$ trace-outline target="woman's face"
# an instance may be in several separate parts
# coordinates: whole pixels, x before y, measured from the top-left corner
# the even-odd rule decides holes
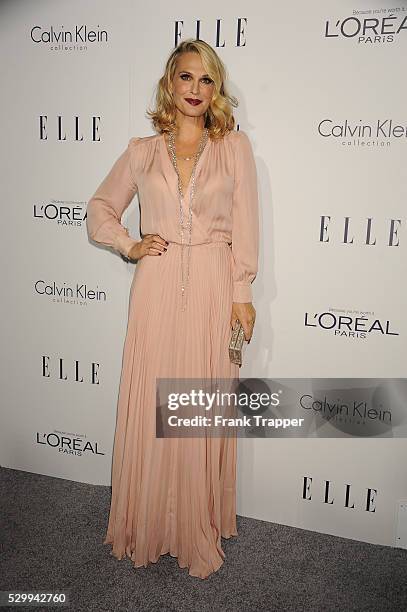
[[[204,115],[210,104],[214,90],[214,83],[210,77],[205,73],[199,53],[191,52],[184,52],[178,58],[176,68],[172,83],[173,96],[175,105],[179,112],[190,117],[199,117]],[[192,100],[201,101],[193,104]]]

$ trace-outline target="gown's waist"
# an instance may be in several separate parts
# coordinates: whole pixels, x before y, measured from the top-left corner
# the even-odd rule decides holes
[[[170,252],[174,248],[176,249],[186,247],[187,249],[186,253],[187,259],[187,270],[184,275],[183,257],[184,251],[181,249],[181,297],[182,295],[181,304],[181,310],[185,310],[186,307],[187,291],[189,283],[189,262],[192,250],[188,247],[194,247],[193,251],[196,255],[198,247],[206,249],[215,247],[220,248],[230,248],[232,244],[224,240],[195,243],[188,244],[188,242],[182,242],[167,240],[168,244],[167,248]]]
[[[202,247],[206,247],[225,246],[230,247],[230,243],[224,240],[217,241],[213,241],[198,243],[191,243],[189,246],[188,243],[184,243],[184,245],[180,242],[168,240],[169,246],[172,245],[182,247],[180,246]]]

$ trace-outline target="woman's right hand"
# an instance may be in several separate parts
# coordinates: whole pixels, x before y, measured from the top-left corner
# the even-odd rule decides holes
[[[134,260],[140,259],[146,255],[160,255],[167,250],[168,242],[163,239],[162,237],[157,234],[146,234],[142,239],[142,240],[133,245],[128,254],[128,258]]]

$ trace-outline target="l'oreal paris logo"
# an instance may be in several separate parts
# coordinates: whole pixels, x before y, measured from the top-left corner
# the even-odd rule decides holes
[[[360,11],[354,10],[353,15],[344,18],[326,20],[324,34],[325,38],[345,38],[355,40],[359,44],[379,44],[395,42],[398,36],[403,34],[407,28],[407,14],[400,8],[389,11],[387,8],[379,8]]]
[[[317,328],[324,331],[328,331],[339,337],[356,338],[364,339],[373,334],[377,334],[383,336],[398,336],[400,332],[392,331],[390,320],[381,320],[377,318],[362,316],[362,312],[360,316],[351,315],[351,311],[344,311],[343,313],[331,311],[326,311],[314,313],[306,311],[304,317],[304,327]]]
[[[105,455],[105,453],[100,451],[98,441],[94,440],[89,440],[86,435],[80,434],[74,434],[55,430],[51,432],[36,432],[36,444],[43,445],[52,448],[65,455],[80,457],[87,455]]]

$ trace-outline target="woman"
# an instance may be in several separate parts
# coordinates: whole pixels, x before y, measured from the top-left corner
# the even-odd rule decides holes
[[[225,558],[220,539],[236,536],[236,437],[155,438],[156,378],[238,378],[238,366],[229,360],[228,348],[232,327],[237,320],[241,320],[247,341],[251,339],[256,312],[252,303],[251,284],[257,273],[258,247],[258,200],[256,167],[249,139],[244,132],[235,130],[231,107],[238,103],[225,91],[225,67],[211,46],[200,40],[189,39],[179,44],[169,57],[157,91],[156,109],[148,113],[158,134],[132,138],[87,205],[87,230],[90,238],[113,249],[137,263],[130,294],[129,316],[123,356],[113,457],[111,507],[105,543],[113,544],[111,554],[120,559],[128,555],[135,567],[145,566],[167,553],[177,558],[180,568],[188,567],[189,575],[206,578],[221,566]],[[137,191],[141,209],[141,241],[132,237],[119,221]]]

